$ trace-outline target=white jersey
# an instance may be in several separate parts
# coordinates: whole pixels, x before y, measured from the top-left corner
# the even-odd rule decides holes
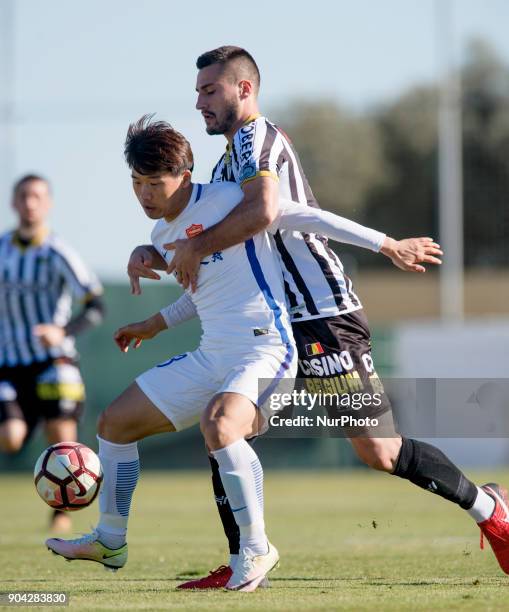
[[[33,362],[40,362],[52,358],[67,357],[72,358],[76,357],[74,338],[67,335],[59,346],[46,348],[32,332],[33,327],[38,324],[50,323],[64,327],[71,319],[72,300],[85,301],[88,297],[102,294],[102,288],[96,276],[86,267],[77,253],[53,233],[27,244],[22,243],[14,230],[0,236],[0,366],[28,365]]]
[[[344,272],[341,261],[328,245],[325,237],[313,233],[290,231],[281,229],[274,236],[283,272],[287,305],[293,321],[334,316],[363,308],[360,301],[354,292],[351,281]],[[284,132],[264,117],[258,116],[249,119],[235,134],[232,143],[213,170],[211,182],[231,181],[241,185],[259,176],[272,176],[279,181],[279,197],[314,207],[318,206],[301,166],[299,158],[288,137]]]
[[[283,346],[287,348],[285,359],[290,363],[294,354],[294,346],[289,317],[286,310],[283,283],[280,267],[267,234],[263,232],[244,242],[208,256],[202,261],[196,292],[186,292],[194,305],[201,322],[203,333],[199,348],[204,351],[226,351],[229,347],[234,351],[266,345]],[[195,184],[188,204],[179,216],[169,223],[162,219],[156,223],[151,236],[153,244],[169,264],[174,252],[165,250],[163,245],[178,239],[191,238],[219,222],[239,203],[244,195],[237,185]]]

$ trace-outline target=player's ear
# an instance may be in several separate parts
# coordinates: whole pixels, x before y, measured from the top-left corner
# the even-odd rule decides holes
[[[192,176],[191,171],[186,169],[182,174],[181,187],[187,187],[191,182]]]
[[[250,81],[246,80],[241,80],[238,85],[239,89],[239,94],[241,99],[244,99],[248,97],[252,94],[253,90],[253,85]]]

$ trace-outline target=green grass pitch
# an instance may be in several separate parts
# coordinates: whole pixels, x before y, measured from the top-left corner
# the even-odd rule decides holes
[[[44,546],[48,509],[37,496],[30,475],[0,475],[0,591],[69,591],[70,609],[85,610],[288,610],[294,612],[302,610],[509,610],[509,577],[502,574],[488,545],[484,551],[479,551],[479,531],[464,511],[399,479],[361,470],[350,472],[267,472],[266,477],[266,519],[269,536],[281,553],[280,568],[271,574],[271,588],[250,594],[222,592],[179,592],[174,589],[182,580],[203,574],[226,560],[226,547],[216,515],[207,473],[143,473],[132,507],[129,534],[130,558],[126,567],[113,575],[95,563],[69,562],[49,553]],[[74,515],[76,533],[85,532],[96,522],[97,504]],[[501,483],[509,483],[509,471],[494,474]],[[477,482],[493,479],[494,475],[474,474]]]

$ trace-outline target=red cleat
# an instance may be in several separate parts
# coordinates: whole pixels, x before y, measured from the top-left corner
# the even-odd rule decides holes
[[[231,567],[224,565],[220,565],[217,569],[210,572],[208,576],[186,582],[176,587],[179,589],[220,589],[225,587],[233,573],[233,571]]]
[[[498,561],[501,568],[506,574],[509,574],[509,510],[506,490],[499,485],[494,483],[489,483],[480,487],[495,500],[495,508],[492,516],[488,519],[478,524],[481,530],[481,549],[484,549],[483,536],[486,536]]]

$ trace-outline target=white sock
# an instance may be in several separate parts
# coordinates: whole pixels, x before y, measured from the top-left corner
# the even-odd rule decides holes
[[[247,547],[255,554],[265,554],[267,550],[267,539],[265,533],[263,513],[263,469],[255,452],[243,438],[221,449],[212,452],[218,463],[220,476],[233,513],[240,532],[240,549]]]
[[[127,524],[132,496],[138,480],[140,467],[137,443],[123,444],[116,444],[105,440],[97,436],[99,443],[99,457],[101,461],[104,476],[99,496],[100,518],[96,529],[100,540],[105,546],[115,549],[121,547],[126,541]]]
[[[495,500],[482,489],[477,486],[477,491],[478,491],[476,499],[473,505],[470,509],[467,509],[468,514],[478,523],[485,521],[491,517],[495,508]]]

